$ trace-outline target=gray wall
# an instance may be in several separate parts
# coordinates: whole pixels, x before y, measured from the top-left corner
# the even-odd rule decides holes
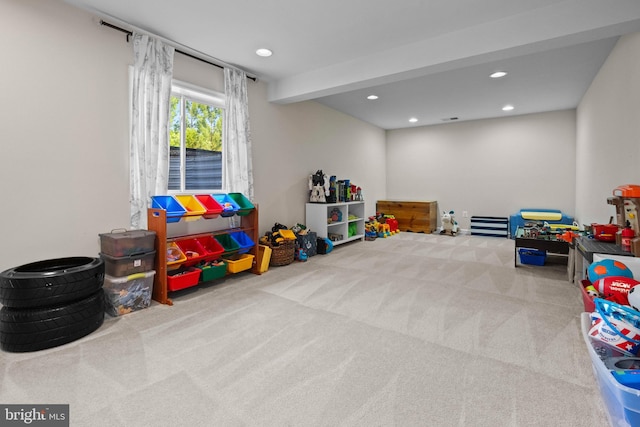
[[[468,229],[470,216],[508,216],[522,208],[558,208],[570,215],[574,215],[575,164],[575,110],[569,110],[488,120],[473,121],[388,131],[387,136],[387,198],[399,200],[434,200],[438,202],[440,212],[453,210],[461,229]],[[462,216],[466,210],[468,217]]]
[[[640,184],[640,33],[635,33],[621,38],[614,48],[577,108],[576,207],[577,214],[585,224],[596,222],[607,222],[610,216],[615,215],[615,208],[607,203],[607,199],[617,186],[629,184]]]

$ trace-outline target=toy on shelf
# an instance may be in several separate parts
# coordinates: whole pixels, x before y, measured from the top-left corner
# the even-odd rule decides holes
[[[357,186],[354,184],[350,184],[350,200],[353,201],[363,201],[362,191],[361,187]]]
[[[309,176],[309,189],[310,193],[309,200],[310,202],[323,203],[327,202],[326,198],[330,195],[330,187],[329,180],[322,170],[318,170],[316,173]]]
[[[337,208],[333,208],[329,214],[327,221],[329,224],[333,223],[342,222],[342,212],[341,210]]]
[[[442,228],[439,234],[446,234],[454,236],[458,233],[458,224],[455,220],[454,215],[454,211],[448,211],[450,212],[443,211],[443,214],[441,218],[442,224]]]

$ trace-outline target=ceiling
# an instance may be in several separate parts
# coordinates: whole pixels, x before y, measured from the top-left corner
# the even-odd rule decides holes
[[[183,0],[65,0],[125,28],[140,29],[172,41],[178,45],[238,67],[268,83],[268,101],[284,104],[307,100],[314,100],[384,129],[394,129],[443,123],[575,108],[620,35],[640,31],[640,0],[399,0],[331,0],[315,1],[293,0],[246,0],[224,1]],[[272,57],[264,58],[255,55],[256,49],[265,47],[273,51]],[[488,74],[498,70],[508,71],[507,77],[492,80]],[[515,106],[509,113],[501,110],[506,103]],[[365,98],[371,94],[379,96],[374,102]],[[418,119],[414,124],[408,121],[410,116]]]

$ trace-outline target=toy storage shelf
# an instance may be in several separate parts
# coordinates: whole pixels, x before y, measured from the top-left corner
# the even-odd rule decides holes
[[[163,304],[172,305],[173,303],[169,296],[169,292],[167,284],[167,241],[185,237],[197,237],[205,235],[218,235],[230,233],[236,231],[243,231],[254,241],[254,246],[249,249],[247,253],[254,255],[253,263],[250,271],[255,274],[260,274],[257,263],[259,230],[258,223],[258,206],[256,205],[246,214],[240,217],[240,226],[236,228],[213,229],[213,226],[217,221],[229,219],[221,216],[217,218],[207,219],[198,219],[198,221],[204,221],[211,222],[212,226],[212,231],[208,233],[202,233],[192,234],[185,236],[178,236],[168,239],[167,228],[172,226],[172,223],[167,223],[166,209],[148,208],[148,230],[155,231],[156,235],[155,250],[156,250],[155,257],[156,273],[154,277],[154,284],[152,296],[153,299]]]
[[[306,226],[317,233],[318,237],[327,238],[332,239],[334,246],[356,240],[364,241],[365,219],[364,201],[356,202],[324,203],[306,203]],[[329,222],[333,209],[340,211],[341,220]],[[349,228],[355,228],[355,234],[349,237]]]

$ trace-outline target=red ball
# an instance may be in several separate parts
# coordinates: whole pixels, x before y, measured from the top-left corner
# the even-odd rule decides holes
[[[603,298],[623,305],[629,305],[628,298],[628,294],[631,288],[639,284],[640,284],[640,281],[628,277],[620,276],[608,276],[598,280],[593,284],[596,290],[600,292]]]

